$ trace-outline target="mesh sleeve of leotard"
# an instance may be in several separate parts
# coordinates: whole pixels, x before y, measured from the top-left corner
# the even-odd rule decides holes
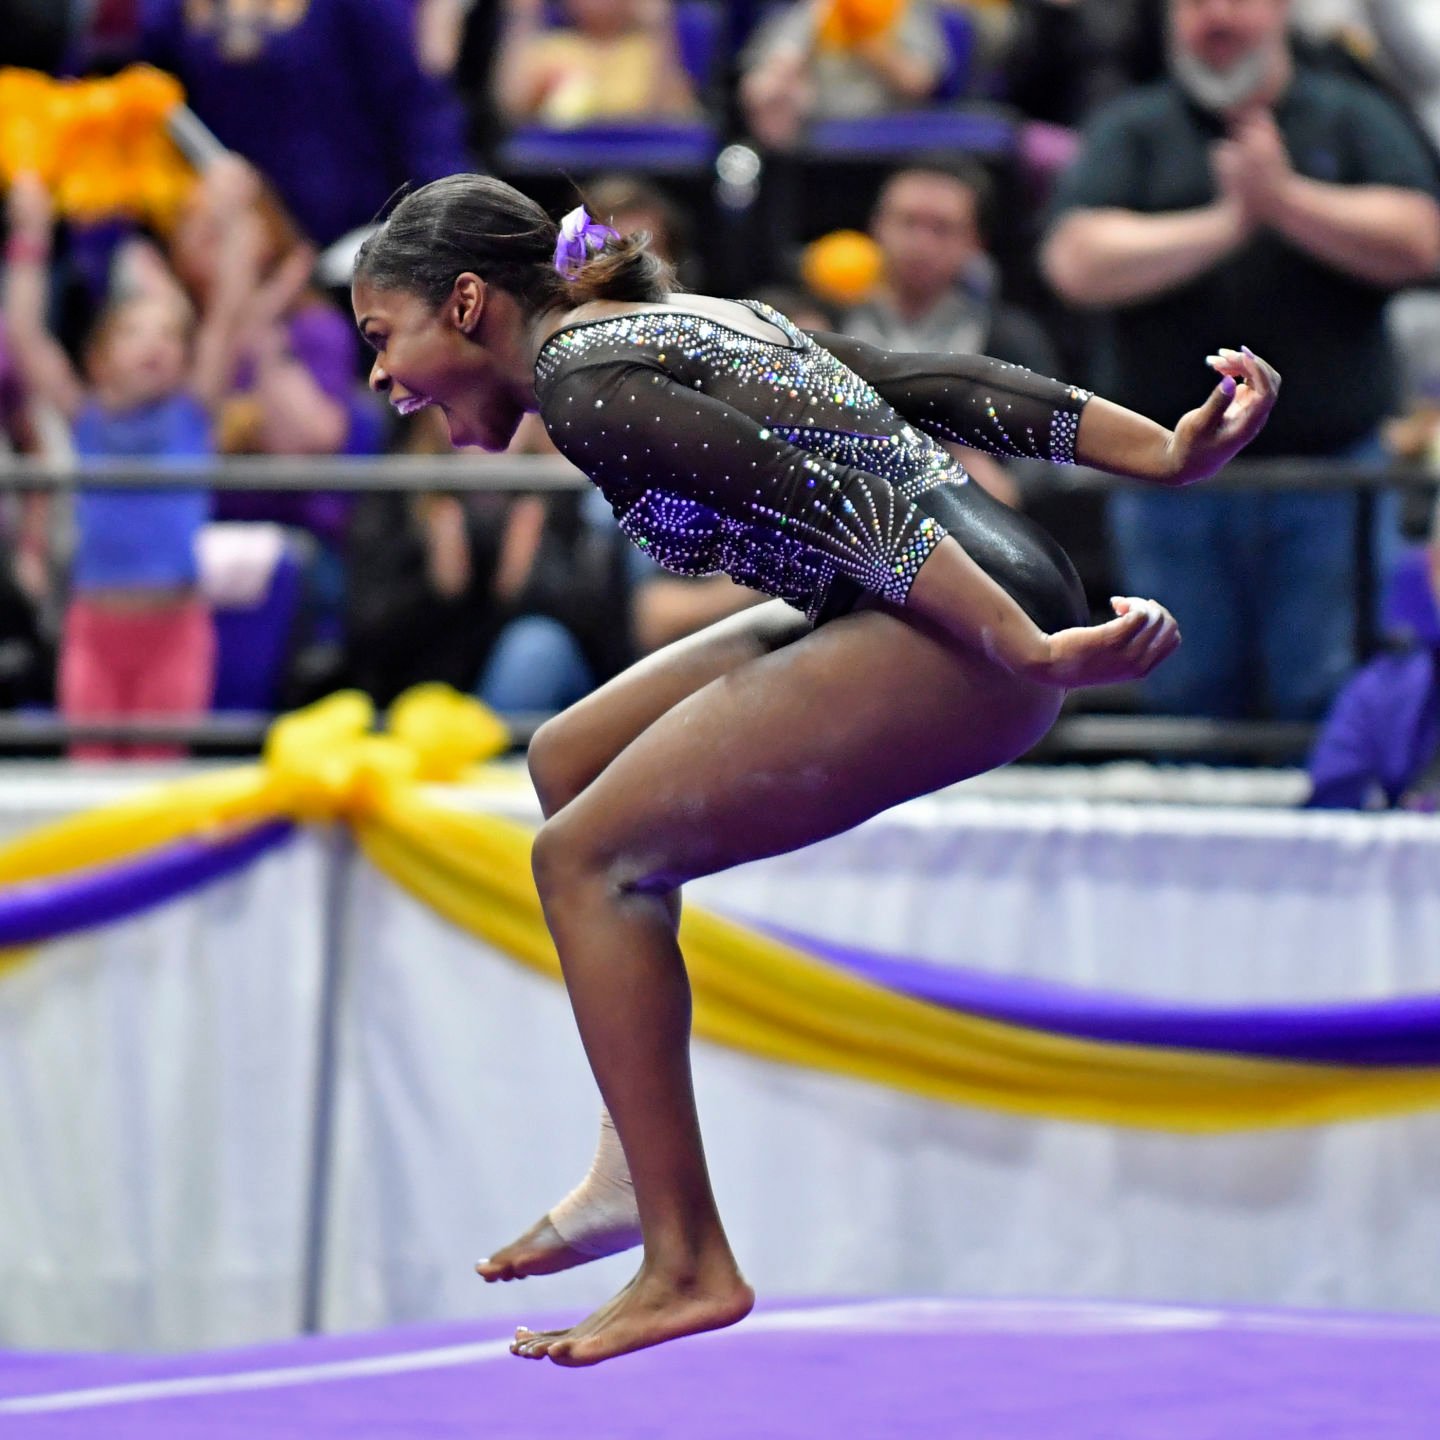
[[[1056,464],[1073,464],[1081,411],[1092,393],[984,355],[911,353],[885,350],[854,338],[831,333],[809,332],[812,338],[870,384],[883,399],[916,428],[936,437],[1004,457],[1041,459]]]
[[[745,525],[769,530],[828,558],[838,571],[875,594],[903,605],[919,567],[947,532],[898,493],[884,478],[801,449],[743,412],[710,395],[688,387],[663,370],[638,361],[614,360],[568,368],[542,390],[541,415],[558,449],[600,487],[622,519],[653,490],[695,501]]]

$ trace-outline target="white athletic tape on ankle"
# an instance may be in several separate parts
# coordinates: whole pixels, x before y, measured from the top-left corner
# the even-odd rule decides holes
[[[573,1249],[596,1258],[618,1253],[640,1243],[641,1235],[631,1176],[620,1141],[608,1111],[602,1111],[600,1133],[596,1153],[589,1172],[577,1187],[551,1210],[549,1219],[556,1232]]]

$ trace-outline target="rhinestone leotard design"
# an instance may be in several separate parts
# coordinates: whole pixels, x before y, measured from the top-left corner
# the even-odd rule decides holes
[[[559,449],[601,488],[626,535],[667,569],[692,575],[720,572],[804,609],[814,619],[840,612],[863,590],[902,604],[922,563],[949,532],[997,579],[1037,558],[1029,524],[983,495],[935,435],[1003,454],[1069,461],[1086,393],[982,357],[894,355],[843,337],[806,335],[767,305],[741,302],[784,335],[770,342],[701,314],[656,308],[576,323],[555,333],[541,350],[536,368],[540,414]],[[1053,566],[1058,550],[1044,536],[1044,560]]]

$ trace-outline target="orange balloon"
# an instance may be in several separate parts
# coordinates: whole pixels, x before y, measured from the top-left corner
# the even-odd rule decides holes
[[[904,5],[904,0],[838,0],[838,5],[846,20],[853,40],[857,41],[867,39],[884,32],[895,23]]]
[[[849,48],[884,33],[894,25],[904,6],[905,0],[828,0],[820,19],[818,34],[822,46],[834,49]]]
[[[806,246],[801,254],[800,271],[805,284],[820,298],[832,304],[848,306],[860,303],[872,293],[880,280],[883,266],[879,248],[869,236],[859,231],[843,229],[828,233]]]

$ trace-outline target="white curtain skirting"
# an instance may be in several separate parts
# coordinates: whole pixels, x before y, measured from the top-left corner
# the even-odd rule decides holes
[[[307,1268],[321,979],[327,943],[340,955],[339,1019],[320,1305],[323,1328],[341,1330],[478,1314],[538,1315],[601,1301],[629,1276],[627,1256],[521,1286],[483,1286],[471,1263],[533,1221],[582,1174],[591,1154],[598,1104],[561,989],[446,925],[324,833],[307,833],[240,874],[146,916],[50,946],[0,986],[0,1345],[192,1348],[285,1335],[300,1327]],[[954,1109],[697,1045],[697,1085],[721,1207],[746,1274],[769,1296],[884,1294],[1036,1295],[1440,1311],[1440,1117],[1430,1114],[1301,1131],[1195,1139]],[[1426,819],[944,797],[913,803],[832,842],[691,886],[688,903],[893,953],[1195,1003],[1300,1003],[1433,992],[1440,984],[1440,826]],[[0,835],[46,818],[33,798],[0,818]],[[527,812],[511,788],[479,803]]]

